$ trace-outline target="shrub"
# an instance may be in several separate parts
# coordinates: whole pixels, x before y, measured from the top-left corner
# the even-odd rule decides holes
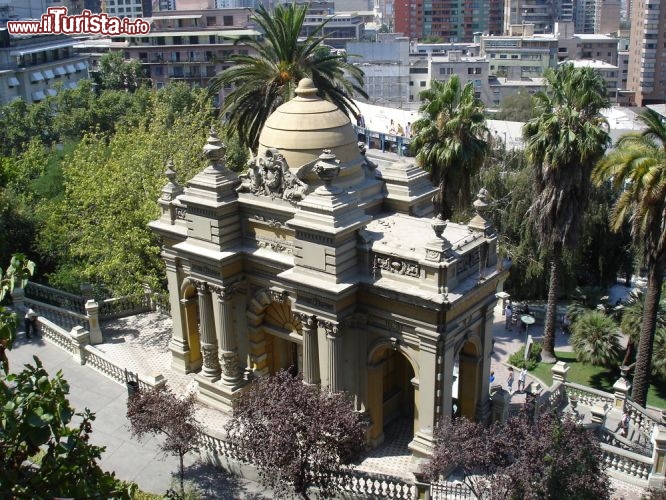
[[[537,365],[540,360],[541,344],[540,342],[535,342],[531,345],[529,356],[527,360],[524,359],[525,346],[522,346],[517,352],[510,356],[509,361],[510,364],[518,368],[525,368],[530,371],[536,368]]]

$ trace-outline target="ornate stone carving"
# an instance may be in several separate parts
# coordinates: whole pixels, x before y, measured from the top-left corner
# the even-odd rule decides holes
[[[201,349],[203,361],[203,365],[207,372],[219,372],[220,368],[220,364],[218,358],[218,349],[214,345],[206,344],[202,344]]]
[[[317,324],[317,320],[316,316],[311,314],[298,312],[294,312],[293,315],[298,318],[304,327],[310,329],[314,328]]]
[[[267,218],[263,216],[259,215],[254,215],[250,217],[251,220],[258,221],[264,223],[273,228],[287,228],[286,224],[282,222],[275,219]]]
[[[268,248],[273,251],[279,253],[292,254],[293,249],[289,246],[285,245],[283,242],[272,240],[259,240],[256,245],[260,248]]]
[[[249,192],[253,194],[280,198],[290,201],[301,201],[308,192],[308,185],[300,179],[298,174],[292,173],[283,155],[276,148],[268,148],[263,157],[253,158],[248,161],[247,171],[240,175],[241,183],[237,188],[237,192]]]
[[[420,266],[416,263],[390,257],[382,257],[375,255],[373,270],[373,275],[378,270],[383,270],[388,271],[394,274],[404,275],[414,277],[420,277]]]
[[[378,165],[370,160],[366,155],[367,150],[367,146],[364,142],[360,141],[358,144],[359,151],[363,159],[363,163],[362,164],[366,171],[371,177],[375,177],[375,171]]]
[[[176,218],[178,219],[185,220],[187,212],[186,209],[182,208],[177,208],[176,211]]]
[[[234,380],[242,378],[242,371],[239,365],[238,355],[236,351],[229,351],[221,353],[220,360],[222,367],[222,372],[225,378]]]
[[[324,329],[328,337],[335,338],[341,338],[343,331],[340,324],[325,320],[318,320],[318,325]]]
[[[287,291],[286,291],[269,290],[269,293],[272,300],[279,303],[284,303],[288,300],[289,296]]]

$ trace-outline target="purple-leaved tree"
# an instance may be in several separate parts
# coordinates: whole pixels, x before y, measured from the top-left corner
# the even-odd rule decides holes
[[[496,423],[487,427],[463,418],[442,421],[436,432],[436,443],[433,455],[423,468],[426,477],[434,481],[456,469],[460,470],[464,476],[464,481],[478,499],[560,499],[583,500],[587,499],[608,500],[612,491],[609,479],[603,470],[601,449],[593,434],[568,416],[559,416],[553,413],[544,413],[535,422],[524,413],[503,424]]]
[[[184,495],[184,456],[191,451],[198,449],[200,433],[202,429],[195,417],[195,395],[191,394],[184,398],[178,398],[167,386],[139,390],[128,398],[127,405],[127,417],[130,422],[131,432],[140,439],[147,435],[161,435],[165,438],[160,445],[160,449],[166,454],[176,455],[179,459],[179,474],[181,495]]]
[[[333,393],[316,385],[305,385],[300,377],[295,377],[285,371],[280,371],[275,376],[258,379],[238,400],[234,408],[233,417],[227,425],[228,438],[239,451],[243,457],[258,467],[262,483],[279,494],[286,493],[291,489],[304,500],[308,498],[308,489],[317,487],[320,497],[330,497],[335,489],[335,474],[353,469],[352,462],[364,448],[366,427],[362,416],[354,410],[354,404],[347,394]]]

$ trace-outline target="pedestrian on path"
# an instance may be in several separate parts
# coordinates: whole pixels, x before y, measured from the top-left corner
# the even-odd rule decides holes
[[[514,371],[512,367],[509,367],[509,373],[507,381],[508,390],[509,394],[512,394],[512,388],[514,381]]]
[[[626,408],[625,409],[622,416],[622,417],[620,421],[620,425],[621,429],[620,434],[623,437],[627,437],[628,433],[629,425],[629,414]]]
[[[518,378],[518,389],[517,387],[518,392],[524,392],[525,388],[526,377],[527,371],[525,367],[523,367],[520,372]]]
[[[37,313],[33,309],[29,307],[26,313],[24,318],[24,322],[26,337],[29,338],[31,337],[31,332],[37,336]]]
[[[512,307],[510,302],[508,302],[504,312],[505,312],[505,330],[512,330],[512,326],[511,322],[513,313]]]

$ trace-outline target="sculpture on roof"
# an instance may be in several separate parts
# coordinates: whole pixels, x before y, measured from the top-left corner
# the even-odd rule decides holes
[[[249,192],[253,194],[280,198],[290,201],[301,201],[308,192],[308,185],[300,179],[298,175],[291,172],[284,156],[276,148],[268,148],[262,157],[254,157],[248,160],[247,170],[239,176],[241,183],[237,188],[237,192]]]

